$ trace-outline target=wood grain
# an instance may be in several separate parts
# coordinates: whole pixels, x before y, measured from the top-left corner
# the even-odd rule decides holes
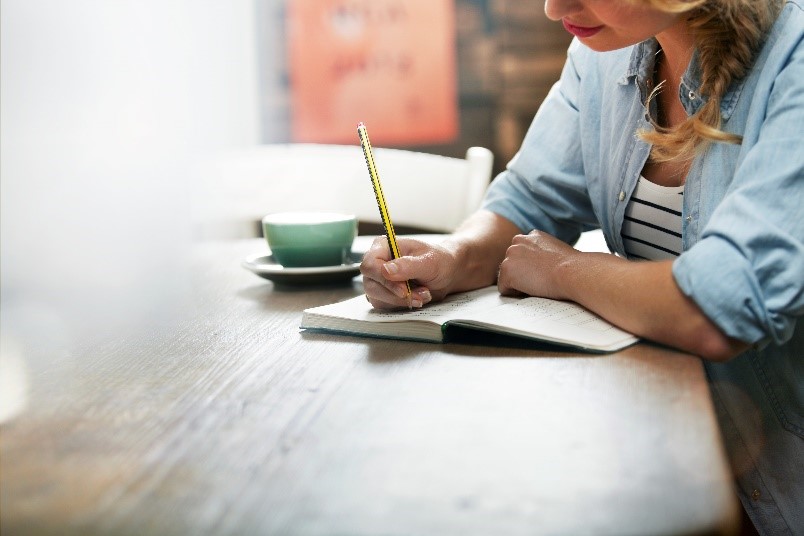
[[[705,378],[698,358],[642,343],[618,354],[594,356],[540,349],[470,345],[435,345],[300,332],[298,326],[302,309],[360,294],[359,279],[346,287],[279,289],[239,267],[240,260],[258,248],[261,241],[211,242],[197,248],[192,279],[193,299],[180,323],[125,337],[89,337],[59,349],[28,353],[30,396],[26,411],[0,428],[1,527],[6,534],[732,534],[738,516]]]

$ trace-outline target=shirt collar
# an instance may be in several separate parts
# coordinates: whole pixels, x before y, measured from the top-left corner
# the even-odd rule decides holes
[[[617,82],[621,85],[628,85],[636,77],[638,81],[642,82],[651,76],[654,62],[654,57],[658,49],[658,43],[655,38],[641,42],[633,46],[628,66],[626,72]]]
[[[645,83],[652,78],[655,60],[655,56],[659,49],[658,42],[654,37],[633,46],[627,69],[623,76],[616,82],[621,85],[627,85],[635,79],[640,87],[645,87]],[[698,90],[701,84],[701,73],[699,57],[696,50],[689,65],[682,78],[678,89],[680,99],[688,114],[693,115],[706,101],[706,97],[699,94]],[[732,83],[721,100],[721,117],[725,122],[731,116],[736,106],[745,83],[745,78]]]

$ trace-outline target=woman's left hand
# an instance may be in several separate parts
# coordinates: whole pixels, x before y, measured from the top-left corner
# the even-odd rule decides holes
[[[500,266],[498,278],[498,289],[502,295],[522,295],[545,297],[555,299],[567,299],[566,293],[562,289],[561,267],[582,253],[547,233],[532,230],[528,235],[517,235],[513,239]]]

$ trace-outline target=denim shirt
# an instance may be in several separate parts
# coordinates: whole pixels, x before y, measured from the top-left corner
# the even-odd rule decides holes
[[[752,349],[725,363],[705,363],[719,423],[737,481],[738,495],[759,531],[775,534],[804,534],[804,320],[804,154],[804,0],[789,0],[771,31],[750,73],[731,86],[721,101],[722,129],[743,136],[742,144],[713,143],[694,160],[686,180],[683,211],[683,252],[673,263],[673,275],[682,292],[689,297],[728,335],[754,345]],[[636,133],[651,128],[644,103],[650,91],[657,42],[652,39],[624,49],[598,54],[574,40],[560,79],[540,107],[517,155],[492,183],[482,206],[514,222],[524,232],[538,228],[572,244],[583,230],[600,227],[612,252],[625,256],[621,231],[625,210],[651,149]],[[695,54],[677,89],[688,115],[696,112],[707,97],[698,93],[700,72]]]

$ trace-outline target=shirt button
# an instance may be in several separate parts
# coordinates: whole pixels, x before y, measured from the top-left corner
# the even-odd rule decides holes
[[[693,91],[689,91],[688,96],[690,100],[694,100],[698,97],[696,95]]]
[[[619,194],[618,198],[621,202],[625,199],[625,195],[624,191],[621,191]]]
[[[687,222],[693,221],[692,220],[692,216],[688,215],[689,216],[685,216],[687,217],[685,218]]]
[[[756,489],[754,489],[751,494],[751,498],[755,501],[759,499],[761,495],[760,491]]]

